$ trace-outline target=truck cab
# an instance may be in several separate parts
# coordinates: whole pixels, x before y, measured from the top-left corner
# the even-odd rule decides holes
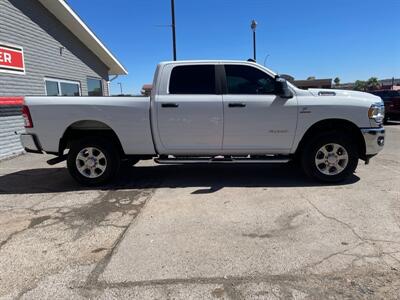
[[[211,154],[215,155],[244,154],[260,154],[273,153],[286,154],[290,153],[295,135],[298,115],[297,110],[297,98],[294,92],[284,95],[282,90],[277,89],[276,75],[268,72],[255,63],[234,62],[228,63],[180,62],[160,64],[155,81],[152,108],[152,120],[157,120],[157,128],[153,128],[157,153],[182,155],[198,155]]]

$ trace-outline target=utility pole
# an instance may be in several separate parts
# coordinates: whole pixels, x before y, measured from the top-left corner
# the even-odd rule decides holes
[[[171,6],[172,24],[171,26],[172,28],[173,47],[173,60],[175,61],[177,60],[176,49],[176,32],[175,15],[175,5],[174,0],[171,0]]]
[[[253,32],[253,58],[255,62],[256,60],[256,31],[257,23],[254,19],[253,21],[252,19],[251,28]]]
[[[120,87],[120,95],[123,95],[122,83],[120,81],[118,84]]]

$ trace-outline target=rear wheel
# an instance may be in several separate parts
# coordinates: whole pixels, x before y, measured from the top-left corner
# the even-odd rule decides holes
[[[303,168],[306,174],[315,179],[325,182],[336,182],[343,181],[354,173],[358,163],[358,152],[356,144],[349,138],[335,133],[318,136],[308,143],[307,143],[302,152],[301,160]]]
[[[100,139],[84,139],[74,142],[68,154],[67,163],[68,170],[73,178],[81,184],[89,186],[97,186],[108,182],[117,174],[120,164],[120,158],[116,149],[111,143]]]

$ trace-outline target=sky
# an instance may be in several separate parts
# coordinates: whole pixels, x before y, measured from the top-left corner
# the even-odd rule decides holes
[[[305,79],[310,76],[321,78],[340,78],[342,83],[358,80],[365,80],[373,76],[380,78],[400,77],[400,0],[239,0],[175,0],[177,47],[177,60],[202,59],[230,59],[245,60],[253,56],[252,33],[249,25],[254,18],[257,22],[257,62],[281,74],[289,74],[298,79]],[[67,0],[69,4],[125,67],[130,75],[119,77],[111,83],[111,94],[119,93],[118,81],[122,83],[124,94],[138,94],[143,84],[152,82],[154,72],[158,62],[172,60],[172,47],[171,20],[170,0]]]

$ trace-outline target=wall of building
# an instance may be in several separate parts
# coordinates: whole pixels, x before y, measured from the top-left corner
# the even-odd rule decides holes
[[[45,95],[44,77],[49,77],[80,82],[82,95],[87,95],[87,77],[103,79],[103,86],[104,94],[108,95],[107,83],[108,77],[108,67],[96,56],[44,7],[38,1],[26,0],[0,0],[0,42],[18,45],[23,47],[24,51],[26,71],[26,75],[0,73],[0,96]]]
[[[0,43],[19,45],[24,49],[26,75],[4,73],[0,73],[0,97],[9,96],[45,95],[45,77],[74,81],[79,81],[81,88],[81,95],[87,96],[87,77],[102,79],[103,85],[103,94],[108,96],[108,67],[94,54],[45,8],[37,0],[0,0]],[[23,121],[21,114],[21,106],[11,105],[5,105],[0,102],[0,159],[23,152],[17,133],[24,132]]]
[[[24,132],[24,123],[23,119],[21,115],[21,104],[9,104],[3,105],[0,98],[0,159],[18,154],[23,152],[18,133],[19,134]]]
[[[332,79],[310,79],[306,80],[295,80],[291,82],[297,87],[301,89],[319,88],[324,89],[331,89],[332,87]]]

